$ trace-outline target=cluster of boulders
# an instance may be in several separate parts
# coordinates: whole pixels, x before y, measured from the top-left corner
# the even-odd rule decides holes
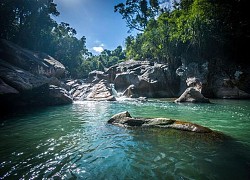
[[[74,100],[93,100],[102,101],[100,100],[114,101],[118,95],[123,96],[130,98],[140,98],[144,97],[151,98],[172,97],[178,95],[178,88],[179,84],[178,81],[179,77],[176,75],[175,71],[170,70],[167,65],[163,64],[154,63],[147,61],[140,61],[128,60],[130,61],[123,62],[110,67],[105,72],[99,71],[94,71],[89,73],[89,76],[84,82],[79,80],[74,80],[66,82],[66,84],[70,89],[70,93]]]

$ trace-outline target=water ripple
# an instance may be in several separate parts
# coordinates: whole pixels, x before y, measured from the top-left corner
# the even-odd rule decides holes
[[[165,101],[151,100],[147,102],[128,101],[124,100],[119,102],[75,102],[73,105],[49,108],[21,115],[4,122],[4,126],[0,126],[0,179],[117,179],[215,179],[228,179],[233,178],[246,179],[249,175],[249,158],[250,143],[249,139],[250,125],[250,103],[246,101],[214,101],[214,104],[186,104],[180,105]],[[232,137],[234,141],[222,142],[211,142],[190,136],[171,132],[167,133],[145,130],[129,130],[109,125],[105,122],[114,114],[127,110],[134,116],[151,117],[166,117],[194,122],[222,132]]]

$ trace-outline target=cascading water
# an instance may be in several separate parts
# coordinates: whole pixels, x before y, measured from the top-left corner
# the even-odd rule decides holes
[[[123,96],[123,92],[117,92],[115,88],[114,84],[110,84],[110,86],[112,90],[112,95],[115,97],[117,101],[121,101],[127,99],[129,99],[125,96]]]

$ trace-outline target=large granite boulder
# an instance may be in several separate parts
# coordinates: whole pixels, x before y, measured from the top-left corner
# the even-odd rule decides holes
[[[4,106],[5,109],[9,108],[13,108],[21,106],[37,106],[56,105],[67,104],[72,103],[72,99],[66,90],[53,85],[49,86],[50,78],[40,75],[35,75],[27,71],[11,65],[8,63],[0,59],[0,94],[1,108]]]
[[[203,86],[207,84],[207,81],[209,72],[208,67],[209,63],[207,62],[201,64],[193,62],[189,63],[184,63],[179,67],[176,69],[176,73],[180,78],[181,79],[180,84],[180,89],[179,93],[181,94],[187,87],[193,87],[197,85],[197,82],[194,80],[198,80],[199,84]],[[191,82],[188,82],[189,81]]]
[[[19,93],[16,89],[12,87],[7,84],[0,78],[0,95],[7,94],[18,94]]]
[[[181,79],[180,92],[183,92],[186,88],[191,86],[187,85],[188,83],[184,80],[194,77],[198,78],[201,83],[202,87],[201,93],[206,96],[215,98],[234,99],[243,99],[250,98],[250,87],[249,83],[250,77],[250,69],[248,66],[244,67],[238,66],[240,65],[234,62],[231,62],[225,65],[225,62],[221,59],[216,59],[209,62],[202,63],[204,64],[192,62],[187,64],[183,63],[183,65],[177,68],[176,72]]]
[[[130,61],[123,62],[111,67],[105,72],[109,77],[109,82],[113,83],[116,90],[123,93],[123,95],[130,97],[142,97],[140,96],[157,98],[164,97],[172,97],[177,95],[179,86],[179,79],[175,72],[168,67],[168,65],[164,64],[153,63],[148,61],[140,61],[128,60]],[[131,93],[126,93],[129,91]]]
[[[51,85],[49,86],[48,97],[48,105],[58,105],[71,104],[73,102],[73,98],[72,97],[69,93],[68,91],[63,88],[57,86]]]
[[[53,77],[60,78],[65,76],[66,70],[64,65],[52,57],[45,53],[40,53],[42,52],[36,53],[38,52],[34,53],[34,56],[38,58],[44,62],[49,68],[52,71],[47,71],[46,69],[42,68],[41,68],[39,73],[42,74],[46,74],[46,76],[51,77]]]
[[[106,74],[102,71],[93,70],[95,71],[91,71],[88,75],[88,82],[91,83],[95,83],[100,81],[101,80],[108,80],[108,75]]]
[[[115,115],[111,117],[108,121],[109,124],[111,124],[123,127],[132,127],[151,128],[155,128],[172,129],[200,133],[210,133],[214,132],[210,129],[193,123],[176,120],[171,119],[167,118],[133,118],[127,111]]]
[[[56,60],[52,57],[44,53],[33,52],[29,50],[23,48],[9,41],[2,39],[0,39],[0,58],[4,61],[16,67],[20,68],[29,72],[36,75],[43,75],[47,77],[51,77],[54,76],[59,78],[65,75],[65,68],[63,64]]]
[[[45,54],[41,53],[34,53],[28,50],[22,48],[8,41],[4,40],[0,40],[0,108],[2,110],[15,109],[21,106],[41,106],[54,105],[67,104],[72,103],[72,99],[69,93],[62,87],[63,83],[56,78],[63,76],[65,70],[64,66],[53,58]],[[53,86],[49,85],[53,84]]]
[[[35,75],[27,71],[12,65],[7,62],[0,59],[0,78],[7,84],[18,91],[21,92],[34,89],[48,83],[49,79],[41,75]]]
[[[121,73],[117,74],[115,79],[114,80],[114,85],[115,89],[119,92],[123,92],[131,85],[137,86],[138,85],[140,81],[138,75],[133,72],[123,72],[125,73]]]

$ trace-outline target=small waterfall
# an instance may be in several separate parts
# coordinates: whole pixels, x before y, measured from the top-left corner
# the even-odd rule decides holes
[[[110,84],[111,90],[112,90],[112,94],[114,97],[118,97],[118,92],[115,90],[114,85],[115,84]]]
[[[129,97],[128,99],[125,95],[124,97],[122,92],[117,92],[115,88],[114,89],[114,84],[110,84],[111,90],[112,90],[112,94],[116,99],[118,101],[123,101],[129,99]]]

